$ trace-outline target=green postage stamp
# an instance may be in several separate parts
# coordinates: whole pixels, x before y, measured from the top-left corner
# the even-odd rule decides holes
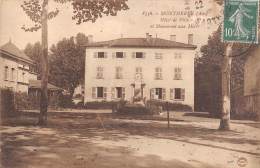
[[[250,43],[258,43],[258,26],[259,0],[225,0],[224,9],[224,19],[222,35],[225,42],[231,42]]]

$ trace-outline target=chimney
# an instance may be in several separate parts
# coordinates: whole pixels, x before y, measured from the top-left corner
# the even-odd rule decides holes
[[[193,44],[193,39],[194,41],[193,37],[194,39],[193,34],[188,34],[188,44]]]
[[[172,41],[176,41],[176,35],[170,35],[170,40]]]
[[[93,43],[93,35],[88,35],[88,43]]]
[[[151,41],[152,37],[153,36],[148,33],[146,33],[146,37],[147,41]]]

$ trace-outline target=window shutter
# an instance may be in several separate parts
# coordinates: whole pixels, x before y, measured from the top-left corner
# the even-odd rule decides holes
[[[104,52],[104,58],[107,58],[108,55],[107,52]]]
[[[113,52],[112,54],[112,58],[116,58],[116,52]]]
[[[146,53],[144,51],[143,53],[143,58],[147,57],[146,56]]]
[[[92,87],[92,98],[95,99],[96,99],[96,94],[97,96],[96,91],[96,87]]]
[[[132,54],[132,58],[135,58],[136,57],[136,53],[134,51]]]
[[[170,91],[170,99],[173,100],[174,98],[174,89],[171,88]]]
[[[123,58],[126,58],[126,54],[127,56],[126,52],[123,52]]]
[[[105,87],[103,87],[103,98],[106,99],[107,97],[107,88]]]
[[[123,86],[122,91],[122,98],[125,99],[125,88]]]
[[[184,100],[185,100],[185,89],[181,89],[181,99]]]
[[[98,58],[98,52],[94,52],[94,58]]]
[[[162,88],[162,99],[165,100],[166,98],[166,89],[164,88]]]
[[[111,99],[115,99],[115,88],[113,86],[111,89]]]
[[[155,95],[155,89],[153,87],[150,91],[151,97],[151,99],[154,99]]]

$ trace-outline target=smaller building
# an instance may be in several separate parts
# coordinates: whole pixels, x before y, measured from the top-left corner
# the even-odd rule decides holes
[[[16,46],[10,41],[9,42],[0,47],[0,88],[7,88],[12,90],[16,92],[26,92],[28,93],[29,80],[35,80],[37,79],[37,75],[35,72],[35,66],[36,66],[33,60],[32,60],[23,52]]]
[[[234,90],[232,94],[232,111],[231,115],[235,117],[243,118],[244,119],[248,118],[253,119],[260,119],[260,53],[260,46],[258,45],[249,52],[246,58],[245,64],[244,67],[244,80],[243,87],[240,87]]]
[[[34,102],[34,105],[36,105],[36,107],[39,107],[41,94],[41,81],[39,80],[29,80],[28,93],[29,96],[32,102]],[[49,83],[48,83],[47,87],[48,89],[49,107],[57,107],[59,102],[61,93],[62,93],[63,89]]]
[[[245,107],[244,107],[246,112],[252,113],[257,116],[260,117],[260,46],[258,45],[248,56],[245,64],[244,81],[244,95]]]

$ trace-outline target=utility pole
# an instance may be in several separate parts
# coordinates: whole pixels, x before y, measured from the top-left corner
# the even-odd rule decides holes
[[[219,129],[222,130],[230,130],[230,120],[231,102],[231,96],[230,92],[231,84],[231,71],[232,55],[232,51],[233,43],[228,43],[226,47],[226,49],[223,60],[221,74],[222,72],[222,111]]]

